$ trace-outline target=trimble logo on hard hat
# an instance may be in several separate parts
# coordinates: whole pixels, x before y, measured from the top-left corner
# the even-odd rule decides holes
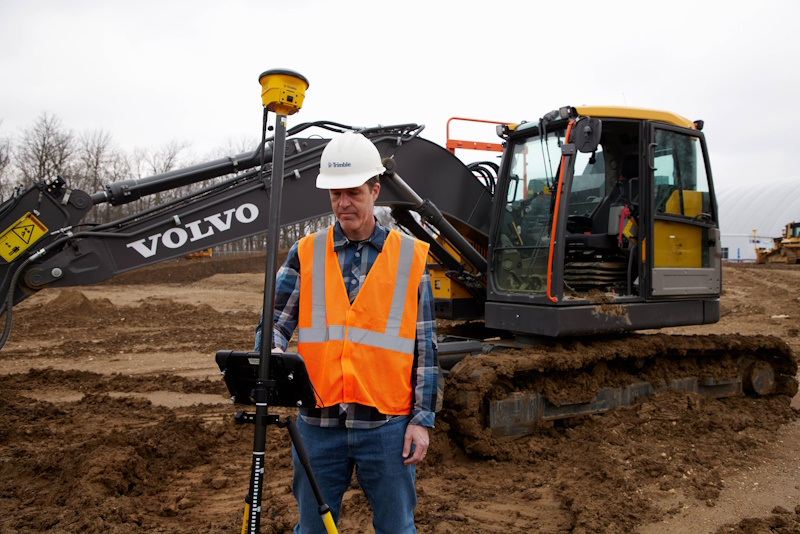
[[[328,168],[345,168],[350,167],[352,166],[350,162],[329,162],[328,164]]]

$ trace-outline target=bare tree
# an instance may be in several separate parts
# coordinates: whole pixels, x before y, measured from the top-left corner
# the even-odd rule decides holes
[[[75,161],[70,178],[70,185],[74,188],[81,189],[91,194],[100,191],[106,184],[122,180],[128,177],[130,172],[127,156],[115,147],[110,133],[102,130],[95,130],[90,132],[85,132],[78,137]],[[98,218],[97,222],[108,222],[111,215],[110,205],[106,204],[102,214]]]
[[[254,151],[259,147],[259,139],[244,135],[236,139],[228,138],[225,144],[211,151],[208,155],[207,160],[212,160]]]
[[[9,197],[15,185],[15,181],[12,176],[11,171],[11,149],[12,147],[10,138],[4,137],[0,137],[0,202]],[[2,125],[2,121],[0,119],[0,126]]]
[[[111,149],[111,135],[103,130],[97,130],[90,132],[85,132],[78,137],[76,155],[77,162],[72,177],[72,186],[92,193],[100,189],[105,178],[105,174],[109,161]]]
[[[155,149],[135,149],[131,161],[131,171],[137,178],[143,178],[167,172],[179,167],[181,160],[181,153],[189,146],[185,143],[173,140]],[[178,196],[183,193],[177,191],[167,191],[163,193],[157,193],[139,202],[141,208],[146,208],[160,204],[161,202]]]
[[[136,149],[133,154],[138,165],[136,169],[138,177],[150,176],[167,172],[172,170],[177,167],[180,162],[181,152],[188,147],[187,143],[173,140],[155,149]]]
[[[30,128],[24,130],[15,149],[14,157],[23,185],[30,185],[36,182],[52,178],[58,174],[67,172],[72,159],[75,148],[75,140],[71,131],[63,129],[60,119],[47,113],[43,113]]]

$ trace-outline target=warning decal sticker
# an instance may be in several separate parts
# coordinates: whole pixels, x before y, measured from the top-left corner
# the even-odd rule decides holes
[[[0,235],[0,257],[9,262],[13,261],[20,254],[46,234],[48,230],[32,213],[28,212]]]

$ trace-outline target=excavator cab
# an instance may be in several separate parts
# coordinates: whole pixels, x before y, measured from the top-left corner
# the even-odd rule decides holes
[[[490,234],[491,263],[487,277],[486,323],[489,327],[533,335],[560,336],[716,322],[719,316],[721,253],[716,205],[704,136],[690,121],[674,114],[628,108],[562,108],[539,121],[506,127],[502,133],[507,142],[499,174]],[[587,134],[596,138],[587,143]]]

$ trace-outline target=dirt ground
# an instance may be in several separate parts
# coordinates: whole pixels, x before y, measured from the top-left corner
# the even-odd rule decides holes
[[[0,532],[239,532],[252,457],[253,427],[233,423],[235,411],[213,360],[217,349],[250,350],[262,300],[264,257],[175,261],[121,276],[111,282],[78,288],[44,290],[13,309],[13,331],[0,356]],[[469,456],[453,441],[444,418],[438,418],[427,460],[418,469],[417,527],[420,533],[637,532],[643,534],[683,532],[800,533],[800,396],[793,400],[746,398],[709,399],[678,392],[663,392],[630,406],[514,441],[516,454],[499,460]],[[722,319],[715,325],[666,329],[669,334],[766,334],[778,336],[800,355],[800,268],[726,264],[723,271]],[[290,532],[297,517],[291,490],[291,456],[287,432],[271,426],[268,432],[262,533]],[[355,482],[345,496],[339,532],[371,532],[369,504]],[[272,408],[270,413],[291,414],[291,410]]]

